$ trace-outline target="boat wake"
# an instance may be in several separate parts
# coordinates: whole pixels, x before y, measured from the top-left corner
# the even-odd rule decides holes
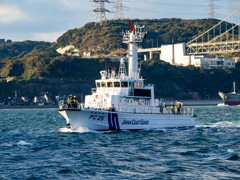
[[[95,133],[100,134],[107,133],[111,133],[114,131],[100,131],[92,130],[86,127],[80,127],[76,129],[73,129],[65,127],[64,128],[60,128],[59,131],[59,132],[64,133]]]
[[[240,126],[240,124],[239,123],[235,123],[227,121],[221,121],[223,122],[212,123],[214,124],[202,125],[198,125],[194,127],[196,128],[239,128]]]
[[[229,106],[224,104],[225,103],[220,103],[216,106]]]

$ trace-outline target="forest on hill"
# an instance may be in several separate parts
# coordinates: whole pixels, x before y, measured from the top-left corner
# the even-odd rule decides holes
[[[139,45],[145,48],[160,46],[163,44],[180,43],[187,42],[191,40],[198,35],[211,28],[211,27],[219,22],[219,20],[213,19],[206,19],[188,20],[173,18],[169,19],[154,19],[150,20],[148,19],[142,20],[136,19],[130,20],[133,24],[136,23],[141,26],[145,25],[147,32],[148,30],[147,38],[144,42]],[[129,30],[128,18],[123,20],[108,20],[106,24],[101,25],[91,22],[87,24],[81,28],[77,28],[69,30],[57,39],[57,47],[64,47],[68,45],[73,45],[81,51],[81,52],[87,50],[92,47],[99,47],[112,50],[119,48],[125,48],[128,46],[122,43],[122,30]],[[231,26],[231,24],[228,25]]]
[[[15,57],[20,55],[20,57],[27,53],[28,53],[32,51],[40,50],[44,51],[44,50],[52,45],[52,43],[41,41],[33,41],[25,40],[27,41],[19,42],[9,42],[1,43],[0,46],[0,59],[3,59],[7,57]]]
[[[94,87],[94,80],[100,78],[99,71],[108,68],[109,62],[118,69],[118,62],[113,62],[106,58],[86,59],[57,54],[56,49],[71,44],[81,50],[87,49],[89,47],[94,46],[107,47],[112,51],[121,48],[126,48],[122,42],[121,35],[122,29],[128,29],[128,24],[127,20],[109,20],[106,25],[100,26],[93,23],[88,23],[82,28],[70,30],[57,39],[57,43],[40,42],[30,41],[7,43],[0,44],[0,56],[1,60],[0,69],[0,73],[4,78],[0,79],[0,97],[5,98],[13,95],[15,90],[21,89],[28,84],[34,83],[39,85],[42,84],[43,88],[36,89],[34,93],[30,93],[30,89],[22,90],[21,95],[26,96],[32,96],[36,95],[42,91],[53,91],[61,92],[60,86],[67,84],[78,84],[83,84],[82,89],[72,88],[73,92],[81,91],[85,94],[89,94],[91,90],[87,87]],[[223,68],[210,70],[197,68],[192,66],[186,67],[181,67],[173,66],[163,61],[153,59],[140,62],[142,69],[141,76],[147,76],[146,84],[151,83],[155,84],[156,98],[170,97],[183,98],[191,98],[187,93],[192,90],[198,92],[203,98],[204,92],[212,97],[217,97],[218,90],[226,92],[231,91],[233,81],[236,80],[237,87],[240,87],[240,70]],[[154,41],[155,45],[158,38],[158,45],[171,43],[173,38],[175,42],[187,42],[212,26],[219,21],[212,19],[193,20],[171,19],[160,19],[158,20],[131,20],[132,23],[137,22],[141,25],[145,25],[148,32],[148,37],[141,46],[144,47],[151,47]]]

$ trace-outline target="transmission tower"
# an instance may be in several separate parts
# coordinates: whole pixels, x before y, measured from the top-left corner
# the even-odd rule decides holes
[[[123,19],[124,17],[123,9],[124,7],[122,3],[122,0],[116,0],[116,2],[114,6],[113,7],[115,10],[115,19]]]
[[[100,23],[102,26],[102,22],[106,20],[106,16],[105,12],[111,13],[110,12],[110,11],[106,9],[105,8],[105,4],[104,4],[105,2],[109,3],[109,1],[107,0],[93,0],[94,3],[96,3],[97,8],[92,11],[96,13],[95,15],[96,17],[96,23]]]
[[[214,1],[216,0],[210,0],[208,5],[209,9],[209,13],[208,11],[209,18],[215,19],[215,13],[216,15],[215,10],[215,5]]]

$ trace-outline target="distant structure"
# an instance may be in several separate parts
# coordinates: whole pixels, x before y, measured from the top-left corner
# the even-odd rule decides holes
[[[0,44],[5,42],[5,39],[0,39]]]
[[[211,19],[215,19],[215,13],[216,15],[215,10],[215,5],[214,1],[216,0],[210,0],[208,5],[209,9],[209,10],[208,14],[210,19],[213,18]]]
[[[109,1],[107,0],[93,0],[94,4],[95,2],[97,6],[97,8],[92,11],[95,13],[96,19],[96,23],[100,23],[102,26],[103,21],[107,20],[106,19],[106,15],[105,12],[111,13],[110,12],[110,11],[106,9],[105,8],[105,4],[104,4],[105,2],[109,3]]]
[[[233,59],[226,59],[222,56],[208,57],[203,55],[201,56],[192,56],[191,61],[191,65],[193,65],[197,67],[208,69],[220,68],[224,67],[231,68],[235,68],[235,60]]]
[[[121,19],[121,21],[124,17],[123,9],[124,7],[122,3],[122,0],[116,0],[116,2],[114,6],[113,5],[113,9],[115,9],[115,19]]]

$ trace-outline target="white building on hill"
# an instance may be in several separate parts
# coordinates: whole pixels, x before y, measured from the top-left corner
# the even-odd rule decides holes
[[[176,65],[180,65],[187,66],[191,64],[191,56],[186,55],[185,44],[186,43],[179,43],[181,44],[164,45],[161,46],[161,60],[163,60],[170,63],[171,64]]]
[[[233,59],[225,59],[225,58],[221,56],[217,56],[214,58],[206,58],[203,56],[197,56],[192,59],[192,65],[195,65],[193,66],[209,69],[225,67],[230,68],[235,68],[235,60]]]
[[[208,58],[202,55],[194,56],[190,56],[186,54],[186,48],[185,43],[179,43],[181,44],[163,45],[161,47],[161,60],[168,62],[173,65],[177,65],[184,66],[193,65],[197,67],[201,67],[209,69],[216,68],[226,67],[229,68],[235,68],[235,60],[233,59],[225,59],[225,58],[221,56],[217,56],[214,58]]]

